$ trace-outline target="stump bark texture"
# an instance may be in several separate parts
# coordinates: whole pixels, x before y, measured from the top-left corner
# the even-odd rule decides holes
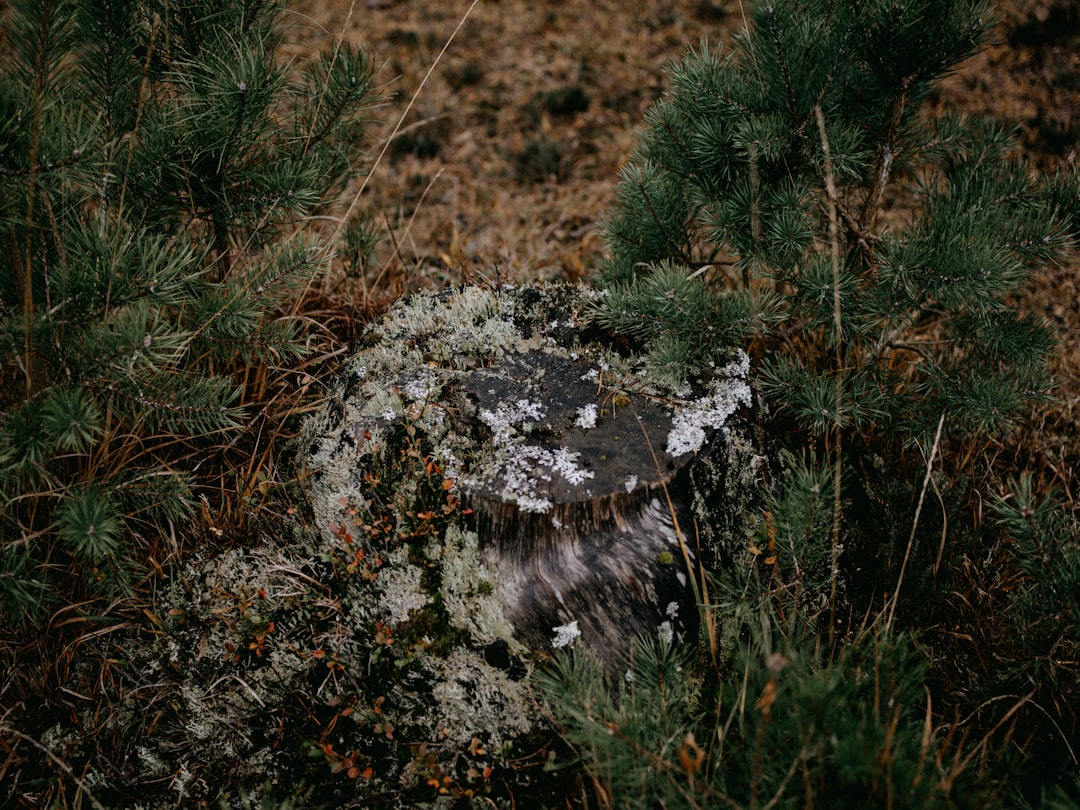
[[[587,363],[551,351],[538,350],[508,356],[489,367],[471,372],[462,383],[492,432],[493,450],[463,482],[466,498],[476,513],[484,563],[496,573],[496,594],[518,640],[537,650],[580,636],[613,665],[632,636],[692,630],[696,612],[689,577],[697,575],[694,553],[684,531],[693,524],[688,506],[685,467],[696,459],[692,452],[673,457],[665,448],[673,425],[670,409],[657,399],[624,388],[606,389],[598,371]],[[521,440],[505,433],[506,420],[520,417]]]

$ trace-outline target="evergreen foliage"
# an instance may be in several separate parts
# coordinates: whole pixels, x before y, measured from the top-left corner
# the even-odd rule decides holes
[[[988,2],[764,0],[747,5],[749,24],[726,54],[706,43],[670,68],[670,91],[650,108],[605,227],[609,256],[596,274],[607,295],[595,312],[600,323],[649,350],[653,372],[689,385],[743,346],[755,360],[762,390],[775,407],[778,442],[789,451],[769,489],[768,508],[735,571],[714,571],[703,610],[709,645],[700,660],[683,650],[643,641],[624,684],[610,684],[586,659],[564,656],[544,681],[555,719],[582,753],[602,805],[622,807],[925,806],[1010,805],[1004,783],[1025,770],[987,753],[994,734],[1013,734],[1018,707],[1036,695],[1048,735],[1075,736],[1079,693],[1068,664],[1076,655],[1076,540],[1070,519],[1024,477],[996,507],[1025,583],[1013,593],[1010,626],[1023,641],[1000,650],[1012,667],[981,685],[992,720],[960,731],[955,718],[971,708],[933,694],[924,657],[904,630],[948,608],[928,597],[949,581],[947,552],[971,541],[969,438],[1009,430],[1033,406],[1050,399],[1048,362],[1055,343],[1048,324],[1016,308],[1016,294],[1037,270],[1062,258],[1074,245],[1080,189],[1077,172],[1040,178],[1018,158],[1012,134],[993,121],[924,117],[924,103],[942,77],[981,47],[995,21]]]
[[[1020,585],[1010,595],[1009,621],[1011,648],[1003,650],[1000,657],[1006,665],[1000,673],[1003,684],[1023,690],[1035,688],[1038,704],[1050,707],[1054,715],[1062,718],[1062,730],[1080,727],[1080,704],[1075,700],[1080,691],[1080,671],[1074,664],[1080,657],[1080,527],[1073,513],[1065,507],[1057,489],[1037,496],[1030,473],[1012,482],[1009,496],[997,498],[993,505],[999,525],[1012,541],[1012,550],[1023,577]]]
[[[331,202],[358,161],[365,111],[372,101],[372,65],[361,51],[344,45],[321,54],[304,72],[276,57],[281,7],[277,3],[223,0],[172,3],[155,0],[16,0],[3,17],[0,71],[0,347],[6,384],[0,417],[0,614],[9,621],[40,616],[55,585],[64,593],[116,594],[131,589],[138,572],[132,542],[141,534],[194,515],[199,499],[198,474],[186,458],[244,431],[270,368],[295,362],[311,349],[303,325],[285,306],[328,266],[328,245],[296,227]]]
[[[695,682],[686,676],[694,664],[685,647],[642,642],[615,698],[600,669],[587,658],[566,656],[541,681],[552,697],[552,707],[566,734],[580,746],[602,806],[626,808],[801,807],[949,807],[974,805],[970,780],[958,781],[939,731],[926,723],[928,707],[924,687],[925,667],[910,640],[881,631],[868,633],[831,661],[807,638],[794,645],[763,612],[752,639],[732,662],[738,676],[714,694],[693,689]]]
[[[780,2],[752,4],[752,25],[727,55],[706,44],[670,69],[671,91],[648,111],[644,132],[619,185],[617,205],[605,228],[611,256],[598,275],[610,294],[598,313],[603,323],[648,345],[661,372],[684,379],[714,362],[734,343],[757,341],[765,389],[799,424],[818,436],[835,429],[925,438],[945,413],[949,427],[991,431],[1014,424],[1017,413],[1049,396],[1046,360],[1052,341],[1046,324],[1011,307],[1007,298],[1037,268],[1061,256],[1070,243],[1076,178],[1042,182],[1013,156],[1011,135],[996,123],[949,118],[930,124],[920,116],[920,104],[940,78],[979,47],[994,20],[987,2]],[[888,210],[898,200],[912,213],[904,223]]]

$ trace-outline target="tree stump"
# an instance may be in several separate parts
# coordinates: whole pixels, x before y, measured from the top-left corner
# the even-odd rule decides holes
[[[493,745],[512,738],[536,722],[536,709],[524,675],[539,661],[569,646],[592,650],[612,674],[621,673],[635,638],[694,637],[698,613],[694,587],[702,566],[729,564],[746,553],[747,510],[756,500],[762,462],[747,416],[752,402],[748,359],[740,352],[692,385],[675,386],[655,374],[646,361],[589,324],[589,309],[601,294],[581,286],[466,288],[404,299],[371,328],[348,363],[324,409],[307,421],[299,441],[311,502],[323,545],[341,558],[343,541],[368,579],[350,590],[347,615],[365,625],[357,635],[413,639],[396,724],[461,730],[463,744],[481,728]]]
[[[690,577],[696,577],[696,554],[686,533],[693,525],[687,497],[686,467],[696,459],[691,451],[674,455],[667,450],[673,427],[671,409],[660,400],[614,384],[606,387],[597,368],[550,351],[536,350],[506,357],[491,366],[469,373],[463,383],[489,433],[492,450],[463,481],[467,499],[476,512],[484,564],[497,573],[496,592],[518,639],[537,651],[569,643],[579,636],[614,667],[635,635],[665,635],[693,629],[696,613]]]

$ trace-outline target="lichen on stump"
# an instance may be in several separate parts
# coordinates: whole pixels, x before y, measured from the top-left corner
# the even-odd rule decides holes
[[[427,647],[418,649],[407,664],[429,688],[431,733],[458,727],[465,740],[482,730],[505,742],[535,719],[536,711],[522,684],[534,663],[563,645],[587,646],[614,670],[637,635],[693,634],[697,613],[692,584],[699,565],[727,564],[745,551],[744,520],[763,464],[745,418],[752,401],[747,357],[739,353],[684,391],[651,376],[642,358],[618,346],[588,321],[589,310],[600,294],[585,287],[541,287],[468,287],[439,294],[421,294],[401,301],[366,334],[323,410],[307,422],[301,438],[313,513],[328,545],[339,541],[345,526],[368,559],[378,556],[382,565],[353,614],[395,633],[421,633]],[[483,702],[444,699],[463,690],[487,695]]]

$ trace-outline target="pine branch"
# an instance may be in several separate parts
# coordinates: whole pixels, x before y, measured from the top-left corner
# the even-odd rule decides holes
[[[872,232],[879,214],[883,196],[889,181],[893,164],[897,156],[899,132],[907,101],[907,89],[909,82],[904,81],[900,91],[891,101],[887,119],[887,127],[878,149],[873,171],[873,183],[865,200],[863,209],[859,219],[861,232]]]

